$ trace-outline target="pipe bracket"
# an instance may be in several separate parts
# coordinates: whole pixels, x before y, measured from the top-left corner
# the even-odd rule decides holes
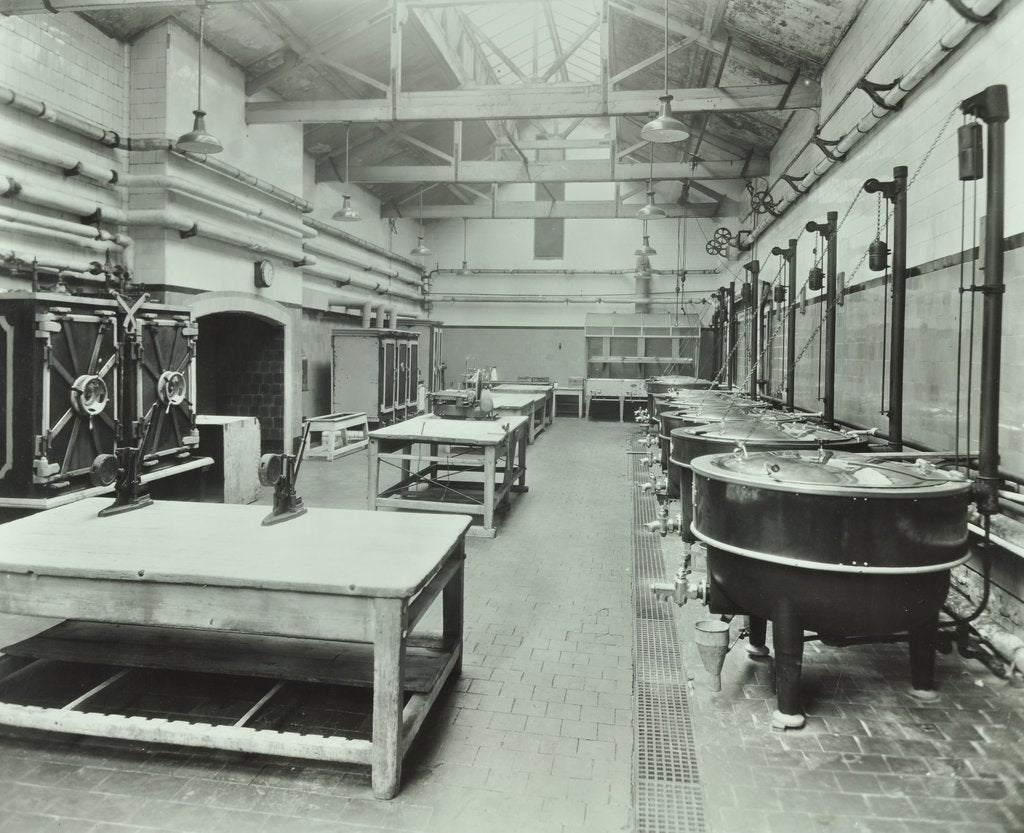
[[[902,101],[893,105],[886,103],[879,93],[889,91],[895,88],[902,79],[901,75],[892,82],[888,84],[882,84],[877,82],[873,82],[865,78],[859,80],[856,87],[866,93],[875,105],[889,111],[895,111],[901,109],[902,105]]]
[[[16,197],[22,192],[22,185],[12,178],[6,177],[9,184],[8,188],[3,192],[0,196],[12,198]]]
[[[1006,288],[1005,284],[981,284],[973,286],[961,288],[959,293],[967,293],[976,292],[985,295],[1001,295],[1005,294]]]
[[[844,155],[837,154],[832,152],[831,148],[835,147],[839,144],[839,140],[828,140],[824,139],[819,136],[815,136],[811,142],[831,161],[838,162],[844,160]]]
[[[995,21],[997,16],[994,10],[984,15],[980,15],[969,8],[960,0],[947,0],[948,4],[962,17],[970,22],[978,24],[987,24]]]
[[[97,207],[95,211],[91,214],[80,218],[82,223],[88,225],[98,225],[103,222],[102,208]]]
[[[182,239],[187,239],[195,236],[198,234],[199,230],[198,224],[194,223],[189,229],[183,231],[179,231],[179,237]]]
[[[801,195],[807,193],[807,189],[802,188],[798,183],[804,178],[802,177],[797,177],[787,174],[783,174],[781,178],[794,190],[796,194]]]
[[[69,178],[80,175],[82,171],[82,164],[79,160],[73,167],[63,169],[63,175],[67,178]]]

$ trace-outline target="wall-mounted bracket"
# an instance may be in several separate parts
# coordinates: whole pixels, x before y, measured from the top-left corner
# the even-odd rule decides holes
[[[886,110],[891,111],[899,110],[902,106],[902,102],[892,105],[885,102],[880,93],[889,91],[895,88],[902,79],[901,75],[892,82],[888,84],[882,84],[877,82],[873,82],[865,78],[860,79],[856,86],[867,94],[874,104]]]
[[[834,162],[838,162],[843,160],[844,156],[832,152],[831,148],[835,147],[839,144],[839,140],[826,140],[819,136],[815,136],[812,141],[815,146],[817,146],[828,159]]]
[[[807,190],[800,187],[799,183],[803,177],[796,177],[791,175],[783,174],[781,178],[783,180],[794,190],[796,194],[801,195],[805,194]]]
[[[81,222],[86,225],[98,225],[103,222],[102,208],[98,208],[91,214],[80,218]]]
[[[178,232],[181,239],[187,239],[196,236],[198,233],[198,224],[194,224],[187,230]]]
[[[965,19],[973,23],[986,24],[996,21],[997,16],[994,10],[985,15],[980,15],[963,4],[962,0],[947,0],[950,6]]]

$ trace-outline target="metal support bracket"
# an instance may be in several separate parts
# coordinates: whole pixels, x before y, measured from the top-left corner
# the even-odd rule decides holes
[[[807,190],[800,187],[798,183],[803,177],[797,177],[790,175],[783,174],[781,178],[783,180],[799,195],[806,194]]]
[[[885,199],[891,202],[900,194],[903,189],[898,185],[896,181],[880,181],[874,177],[864,182],[863,188],[866,193],[875,193],[880,192]]]
[[[178,232],[181,239],[187,239],[196,236],[198,233],[198,224],[194,224],[187,230]]]
[[[74,166],[69,168],[63,169],[63,175],[67,178],[75,177],[81,174],[82,166],[82,162],[77,162]]]
[[[1006,288],[1005,284],[992,285],[986,284],[980,284],[973,286],[958,289],[961,294],[975,292],[985,295],[1001,295],[1005,294]]]
[[[902,79],[901,75],[892,82],[888,84],[882,84],[877,82],[873,82],[865,78],[859,80],[856,87],[866,93],[875,105],[889,111],[895,111],[901,109],[902,102],[892,105],[886,103],[879,93],[889,91],[896,87]]]
[[[814,145],[818,147],[827,158],[834,162],[838,162],[843,160],[844,156],[833,153],[831,149],[839,144],[839,140],[827,140],[816,135],[812,141]]]
[[[965,19],[973,23],[986,24],[996,21],[997,16],[994,10],[985,15],[979,15],[971,9],[964,5],[963,0],[947,0],[948,4],[959,14]]]
[[[80,218],[82,223],[88,225],[98,225],[103,222],[102,209],[98,207],[92,214]]]

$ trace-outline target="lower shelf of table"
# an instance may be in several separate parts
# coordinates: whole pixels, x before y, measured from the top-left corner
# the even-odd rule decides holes
[[[198,630],[74,621],[66,621],[25,640],[3,648],[4,654],[15,657],[155,669],[165,669],[361,687],[373,687],[373,646],[369,644]],[[443,670],[449,652],[413,644],[406,647],[404,673],[405,690],[413,692],[430,692]],[[425,638],[413,636],[409,641],[422,643]]]

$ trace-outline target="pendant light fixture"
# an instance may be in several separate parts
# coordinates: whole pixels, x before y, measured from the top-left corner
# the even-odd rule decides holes
[[[654,154],[654,149],[653,144],[649,144],[650,156],[650,172],[647,191],[648,203],[637,212],[636,217],[645,221],[652,219],[660,219],[667,216],[664,211],[654,204],[653,172]]]
[[[425,257],[431,255],[432,251],[424,244],[422,214],[422,203],[423,189],[421,185],[419,196],[419,232],[417,245],[411,250],[410,254],[419,257]]]
[[[665,94],[659,98],[660,103],[658,115],[642,127],[640,134],[641,138],[650,142],[665,143],[685,141],[689,136],[689,132],[685,124],[674,117],[671,106],[672,97],[669,93],[668,71],[669,63],[668,38],[668,0],[665,0],[664,13],[664,86]]]
[[[332,219],[343,222],[355,222],[361,220],[361,216],[351,205],[351,197],[347,194],[343,194],[343,204],[341,208],[332,215]],[[349,178],[349,142],[350,124],[346,125],[345,142],[345,183],[347,183]]]
[[[462,276],[473,276],[475,273],[468,266],[467,246],[468,234],[468,218],[464,218],[464,247],[462,267],[458,274]]]
[[[643,245],[635,250],[634,254],[638,256],[647,256],[656,255],[657,251],[652,247],[650,246],[646,220],[643,221]]]
[[[175,147],[180,151],[201,154],[209,154],[218,153],[223,150],[223,145],[216,137],[207,132],[205,121],[205,112],[202,108],[202,58],[204,34],[205,4],[200,5],[198,51],[198,75],[197,108],[193,111],[194,115],[193,129],[178,138]]]

